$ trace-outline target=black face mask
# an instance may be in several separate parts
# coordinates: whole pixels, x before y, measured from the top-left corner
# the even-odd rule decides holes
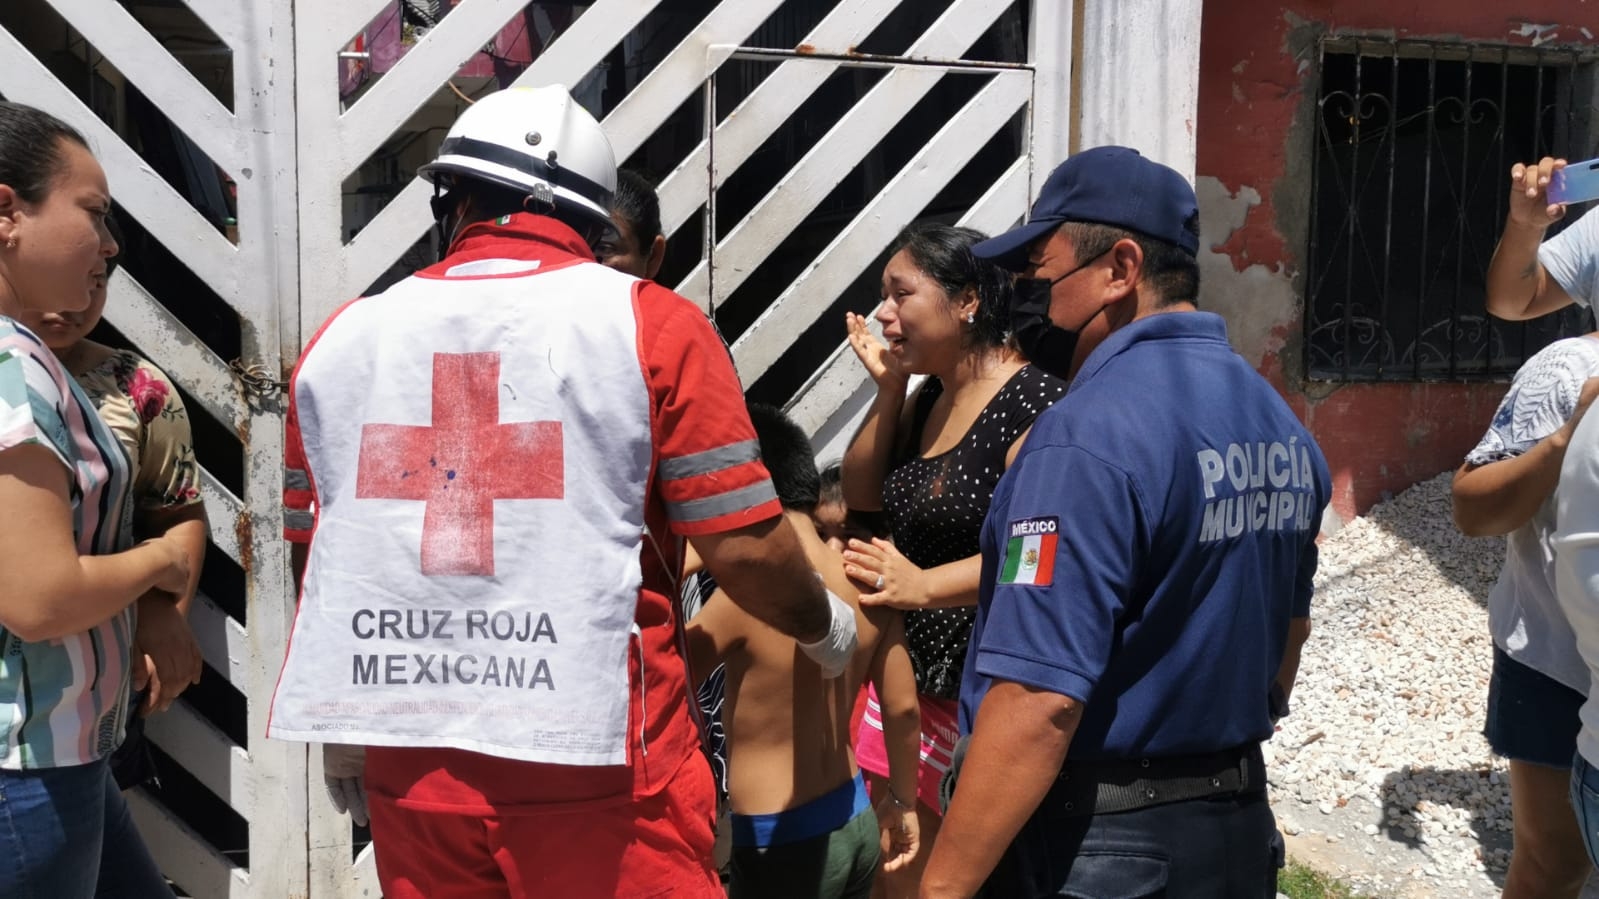
[[[1042,278],[1025,278],[1016,280],[1011,306],[1011,327],[1019,348],[1031,364],[1043,371],[1063,378],[1067,378],[1074,356],[1079,333],[1056,327],[1049,317],[1050,295],[1053,282]]]
[[[1029,361],[1041,370],[1065,379],[1069,378],[1080,331],[1072,331],[1056,326],[1049,317],[1052,289],[1054,285],[1084,269],[1095,261],[1096,257],[1053,279],[1037,278],[1020,278],[1016,280],[1010,309],[1012,330],[1019,348]]]

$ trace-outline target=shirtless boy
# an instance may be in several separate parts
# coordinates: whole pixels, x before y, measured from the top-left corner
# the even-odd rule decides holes
[[[727,694],[723,712],[728,748],[733,837],[730,894],[731,899],[797,897],[820,899],[868,897],[881,853],[888,853],[890,871],[910,862],[917,850],[919,830],[915,811],[920,717],[900,613],[884,608],[860,609],[857,588],[844,574],[841,556],[822,543],[809,516],[818,500],[820,481],[807,437],[799,427],[772,406],[751,405],[750,411],[764,459],[787,517],[798,534],[811,565],[832,591],[857,609],[858,649],[844,676],[824,682],[816,665],[798,652],[795,642],[742,611],[718,590],[688,626],[691,665],[698,678],[724,662]],[[883,700],[885,733],[890,750],[892,795],[873,813],[851,747],[850,716],[857,693],[869,677]]]

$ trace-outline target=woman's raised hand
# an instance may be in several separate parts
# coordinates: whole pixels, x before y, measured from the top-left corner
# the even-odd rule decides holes
[[[881,386],[885,381],[898,385],[903,385],[906,375],[890,352],[888,346],[870,332],[866,317],[850,311],[845,315],[849,344],[874,381]]]

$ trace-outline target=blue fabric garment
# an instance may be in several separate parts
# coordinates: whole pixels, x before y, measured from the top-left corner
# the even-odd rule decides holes
[[[800,842],[835,830],[843,826],[870,806],[869,796],[862,776],[858,771],[854,778],[825,794],[801,805],[778,813],[755,815],[732,814],[730,819],[733,846],[738,847],[765,847]]]
[[[995,677],[1077,698],[1087,706],[1068,752],[1074,760],[1211,753],[1267,738],[1273,730],[1267,697],[1284,652],[1290,618],[1308,615],[1317,555],[1314,541],[1332,488],[1321,450],[1275,390],[1230,348],[1222,318],[1203,312],[1172,312],[1135,321],[1111,335],[1087,360],[1067,395],[1042,415],[997,490],[983,531],[980,600],[961,701],[961,731],[969,733],[978,705]],[[1029,554],[1007,567],[1007,553]]]
[[[1170,803],[1117,814],[1068,816],[1047,798],[1018,834],[978,894],[978,899],[1015,899],[1019,897],[1161,897],[1165,899],[1275,899],[1276,878],[1284,860],[1284,848],[1263,788],[1251,793]]]
[[[1571,803],[1577,819],[1590,860],[1599,867],[1599,772],[1579,753],[1574,756],[1570,789]]]
[[[125,801],[111,777],[108,764],[103,760],[83,765],[20,771],[0,771],[0,896],[16,899],[172,899],[173,895],[138,834]]]

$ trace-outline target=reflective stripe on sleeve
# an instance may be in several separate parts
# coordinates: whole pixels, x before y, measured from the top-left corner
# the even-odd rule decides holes
[[[313,528],[315,521],[314,514],[307,510],[285,509],[283,520],[285,530],[296,531],[308,531]]]
[[[703,521],[752,509],[777,498],[774,487],[769,479],[764,479],[759,482],[712,496],[681,502],[667,502],[668,513],[673,520],[686,523]]]
[[[284,491],[311,491],[311,486],[309,476],[307,472],[301,469],[291,468],[286,468],[284,478]]]
[[[696,453],[662,460],[659,466],[659,475],[662,481],[680,480],[730,468],[759,459],[759,444],[757,440],[751,439]]]

